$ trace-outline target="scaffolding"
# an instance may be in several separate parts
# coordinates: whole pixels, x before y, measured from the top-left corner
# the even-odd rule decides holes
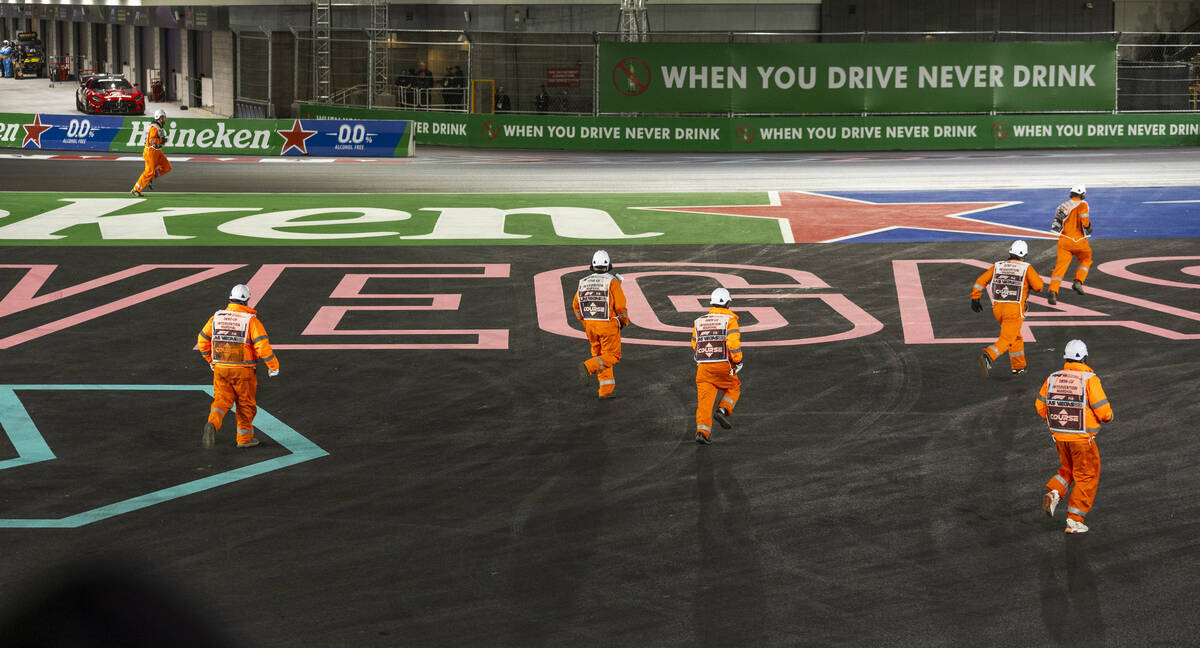
[[[621,42],[648,42],[649,24],[646,6],[646,0],[622,0],[621,3],[618,30],[621,36]]]
[[[331,22],[332,0],[314,0],[313,5],[313,78],[314,98],[319,101],[326,102],[330,100],[331,94],[332,59],[331,52],[331,35],[332,27]]]
[[[368,104],[373,106],[378,103],[381,96],[390,94],[391,83],[388,30],[388,0],[372,0],[372,14],[371,25],[368,30],[368,37],[372,43],[371,54],[371,91]]]

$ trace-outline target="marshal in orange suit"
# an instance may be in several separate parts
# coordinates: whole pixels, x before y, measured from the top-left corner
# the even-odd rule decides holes
[[[256,395],[257,387],[257,360],[262,360],[268,368],[270,377],[278,376],[279,362],[272,349],[265,329],[257,316],[257,311],[247,305],[251,297],[248,286],[238,284],[231,290],[228,305],[210,318],[198,336],[197,346],[213,371],[214,399],[202,435],[202,446],[211,448],[227,412],[236,404],[236,446],[242,448],[260,445],[254,437],[253,420],[257,411]]]
[[[1072,289],[1080,295],[1084,295],[1084,285],[1093,262],[1091,249],[1087,239],[1091,236],[1092,231],[1089,214],[1089,206],[1085,199],[1086,195],[1086,188],[1080,184],[1071,188],[1069,199],[1057,206],[1052,231],[1058,234],[1056,262],[1052,272],[1048,298],[1049,304],[1056,304],[1060,285],[1065,277],[1073,258],[1079,261],[1073,280]]]
[[[741,382],[738,376],[743,366],[738,316],[728,308],[731,298],[729,291],[723,287],[713,290],[710,299],[711,307],[707,314],[695,320],[692,332],[691,345],[694,350],[694,359],[697,364],[696,383],[698,402],[696,417],[695,442],[706,445],[711,443],[712,423],[716,404],[715,418],[724,429],[731,429],[733,411],[740,397]],[[722,389],[724,394],[718,404],[715,399]]]
[[[591,266],[592,274],[580,280],[577,291],[573,299],[573,308],[576,317],[582,324],[590,344],[591,357],[579,365],[580,376],[585,383],[590,382],[591,376],[596,376],[598,383],[598,396],[602,399],[612,398],[615,390],[615,376],[613,368],[621,359],[621,330],[629,324],[626,300],[622,289],[620,276],[612,272],[611,260],[607,251],[599,250],[593,256]]]
[[[982,377],[988,378],[993,364],[1004,353],[1008,351],[1012,375],[1025,373],[1027,366],[1021,332],[1025,315],[1026,301],[1030,290],[1040,292],[1044,286],[1042,279],[1030,265],[1023,261],[1028,252],[1026,241],[1018,240],[1011,245],[1008,259],[995,263],[978,277],[971,292],[971,307],[976,312],[983,311],[980,301],[985,285],[993,304],[993,316],[1001,326],[999,337],[994,343],[984,348],[979,360]]]
[[[143,172],[131,190],[131,194],[141,197],[143,191],[152,190],[151,184],[154,179],[171,171],[172,167],[162,151],[166,138],[165,122],[166,112],[158,108],[154,114],[153,121],[147,133],[143,153],[145,165]]]
[[[1064,347],[1064,368],[1048,376],[1035,402],[1036,413],[1046,420],[1055,441],[1061,464],[1059,470],[1045,485],[1046,492],[1043,498],[1043,511],[1053,517],[1058,502],[1069,494],[1065,533],[1085,533],[1090,529],[1083,523],[1092,506],[1098,487],[1100,472],[1100,456],[1095,438],[1102,423],[1111,422],[1115,415],[1099,378],[1088,364],[1088,349],[1082,340],[1071,340]]]

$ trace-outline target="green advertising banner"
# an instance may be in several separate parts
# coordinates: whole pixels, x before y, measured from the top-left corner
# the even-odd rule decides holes
[[[1200,113],[1118,114],[927,115],[885,116],[667,118],[522,115],[484,115],[384,110],[366,110],[307,105],[301,106],[302,118],[411,120],[418,145],[545,149],[721,152],[931,150],[1182,146],[1200,146]]]
[[[601,43],[599,57],[599,110],[603,113],[857,113],[1111,110],[1116,108],[1116,43],[1108,42],[1025,42],[819,43],[797,44],[740,43]]]

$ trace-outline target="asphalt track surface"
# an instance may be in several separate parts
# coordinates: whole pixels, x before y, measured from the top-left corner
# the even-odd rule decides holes
[[[58,290],[140,263],[508,263],[511,273],[488,283],[443,278],[426,288],[464,295],[459,312],[412,314],[412,326],[508,328],[506,350],[280,351],[282,375],[260,378],[259,405],[328,452],[328,456],[73,529],[0,529],[6,568],[0,595],[0,636],[52,645],[75,632],[94,638],[132,632],[149,645],[332,646],[1185,646],[1200,633],[1194,597],[1200,574],[1200,441],[1195,434],[1196,341],[1172,341],[1120,327],[1041,328],[1027,348],[1031,372],[1010,378],[1004,359],[986,382],[977,375],[976,346],[905,343],[892,260],[987,258],[979,243],[777,245],[772,246],[629,246],[614,249],[615,262],[725,262],[807,269],[884,325],[865,338],[824,345],[747,348],[743,395],[731,432],[718,429],[709,448],[693,444],[693,364],[683,348],[628,344],[617,371],[617,399],[602,402],[574,379],[587,344],[538,330],[534,277],[542,271],[585,264],[591,248],[0,248],[4,264],[58,264],[43,290]],[[230,448],[229,419],[214,451],[198,447],[208,399],[198,394],[45,391],[19,394],[58,460],[0,471],[0,494],[8,518],[57,517],[188,478],[210,475],[287,454],[274,441],[248,452]],[[190,345],[234,277],[222,276],[2,351],[8,382],[23,384],[205,384],[209,373]],[[1063,340],[1084,336],[1117,415],[1099,438],[1104,469],[1088,535],[1068,536],[1039,509],[1042,485],[1057,467],[1057,454],[1032,404],[1041,380],[1059,365]],[[521,163],[521,155],[561,160],[559,154],[476,154],[502,163],[474,165],[442,150],[443,163],[312,165],[301,175],[266,164],[180,164],[173,189],[191,191],[387,190],[416,190],[412,169],[453,173],[461,191],[491,191],[504,177],[538,177],[544,190],[575,177],[616,175],[626,164]],[[989,337],[998,329],[988,313],[971,314],[965,297],[977,270],[946,266],[923,272],[929,314],[945,337]],[[282,279],[258,307],[275,344],[294,342],[341,275]],[[0,173],[29,190],[94,190],[136,175],[121,163],[4,161]],[[156,274],[0,318],[0,334],[11,335],[161,283]],[[1132,304],[1064,291],[1064,302],[1191,335],[1200,324]],[[1090,284],[1178,309],[1196,310],[1196,291],[1094,273]],[[1196,255],[1196,240],[1095,240],[1096,259]],[[761,172],[791,178],[787,163],[768,162],[685,167],[695,183],[722,168],[742,190]],[[826,308],[778,305],[804,336],[842,331],[847,323]],[[1039,161],[1037,153],[1001,164],[990,156],[972,174],[980,185],[1014,183]],[[708,288],[690,278],[668,277],[646,287],[653,303]],[[1168,153],[1194,165],[1194,152],[1154,151],[1125,176],[1151,178]],[[906,182],[913,162],[871,163],[896,186]],[[395,326],[381,314],[354,321],[363,328]],[[21,275],[0,272],[0,294],[9,294]],[[1158,273],[1182,282],[1182,261]],[[668,324],[686,325],[692,315],[677,312]],[[942,168],[972,163],[936,156]],[[1041,269],[1051,260],[1044,250],[1031,259]],[[636,320],[625,336],[648,336]],[[636,189],[656,181],[633,174]],[[0,460],[15,454],[0,439]]]

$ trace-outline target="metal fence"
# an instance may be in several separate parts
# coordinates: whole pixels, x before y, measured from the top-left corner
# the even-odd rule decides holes
[[[329,104],[357,107],[387,107],[460,112],[488,109],[518,113],[598,114],[596,99],[598,44],[622,40],[618,32],[564,33],[429,31],[390,31],[382,44],[369,39],[366,30],[333,30],[330,42],[331,63]],[[1116,41],[1118,55],[1118,111],[1198,111],[1200,102],[1200,32],[1099,32],[1077,33],[1017,32],[865,32],[843,33],[793,32],[656,32],[646,35],[645,42],[758,42],[769,43],[970,41],[981,42],[1062,41]],[[236,105],[245,115],[293,116],[293,102],[315,102],[316,72],[313,63],[314,40],[310,30],[294,28],[287,32],[238,31]],[[390,83],[372,82],[373,56],[384,56]],[[494,88],[493,99],[471,98],[472,81],[491,81],[477,86]]]

